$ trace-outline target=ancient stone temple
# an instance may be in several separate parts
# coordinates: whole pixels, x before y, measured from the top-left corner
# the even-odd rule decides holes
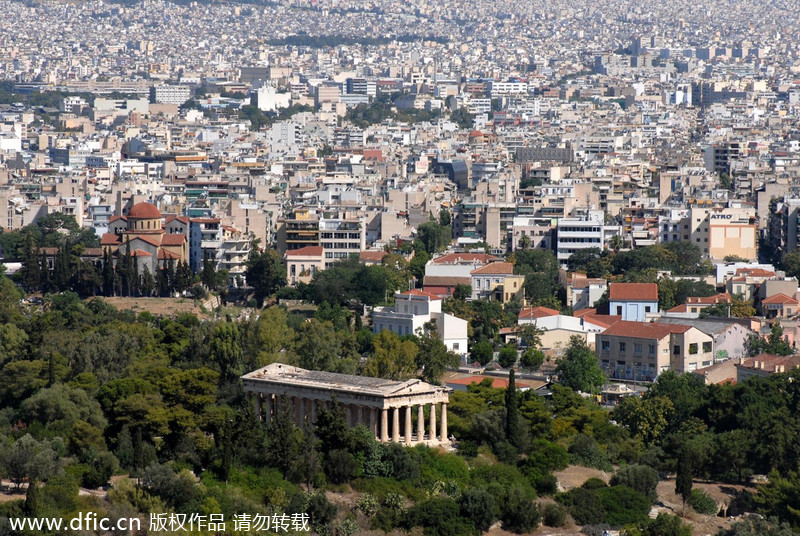
[[[245,391],[254,395],[256,416],[260,419],[268,421],[275,412],[277,400],[283,397],[293,405],[295,418],[299,425],[308,420],[314,424],[319,408],[331,404],[334,399],[343,407],[349,426],[362,424],[368,427],[378,440],[385,442],[391,441],[407,444],[439,444],[448,442],[447,423],[447,405],[451,389],[444,387],[432,385],[416,379],[401,382],[384,379],[308,370],[279,363],[275,363],[242,376]],[[425,407],[429,407],[427,420],[425,416]]]

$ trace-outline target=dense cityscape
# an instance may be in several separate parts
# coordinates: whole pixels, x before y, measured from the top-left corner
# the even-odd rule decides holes
[[[793,2],[512,1],[391,0],[93,1],[7,0],[0,23],[0,535],[246,534],[393,535],[788,536],[800,532],[800,205],[800,16]]]

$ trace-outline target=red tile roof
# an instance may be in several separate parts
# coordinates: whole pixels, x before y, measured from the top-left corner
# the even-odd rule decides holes
[[[772,277],[776,275],[775,272],[758,268],[740,268],[736,270],[735,276],[737,276],[764,277]]]
[[[584,314],[580,317],[585,321],[598,326],[607,328],[612,326],[621,321],[621,316],[615,315],[600,315],[593,312]]]
[[[388,253],[384,251],[361,251],[359,254],[359,260],[363,261],[380,262]]]
[[[122,244],[119,235],[114,234],[110,233],[105,233],[101,238],[101,246],[110,246]]]
[[[694,304],[707,305],[711,305],[721,303],[732,303],[732,299],[729,293],[725,292],[713,296],[703,297],[687,297],[686,303],[687,305]]]
[[[559,315],[560,311],[553,309],[541,306],[526,308],[521,310],[517,318],[521,320],[528,319],[535,319],[542,318]]]
[[[181,258],[180,255],[174,253],[163,249],[159,249],[157,257],[161,260],[171,260],[169,259],[178,260]]]
[[[140,249],[135,249],[131,251],[131,256],[134,257],[153,257],[150,253]]]
[[[133,219],[161,219],[161,214],[157,207],[151,203],[146,202],[142,202],[134,205],[128,212],[127,217]]]
[[[760,354],[756,356],[744,360],[737,365],[744,368],[764,370],[765,371],[775,373],[778,366],[783,366],[783,371],[787,372],[792,369],[796,368],[800,368],[800,356],[796,355],[790,356],[782,356],[771,354]]]
[[[655,283],[611,283],[609,286],[609,300],[628,301],[658,301],[658,285]]]
[[[321,257],[323,254],[323,246],[307,246],[294,250],[290,250],[286,251],[285,255],[290,257],[295,256],[308,256]]]
[[[646,339],[662,339],[672,333],[684,333],[693,327],[686,325],[681,325],[654,323],[625,321],[619,321],[604,331],[602,335],[622,336],[626,337]]]
[[[161,244],[163,246],[176,246],[183,245],[186,241],[186,236],[182,233],[177,233],[169,234],[163,234]]]
[[[760,302],[763,304],[774,304],[795,305],[799,304],[797,300],[783,293],[779,293],[764,299]]]
[[[470,271],[471,274],[507,275],[512,275],[513,273],[514,265],[507,262],[494,262]]]

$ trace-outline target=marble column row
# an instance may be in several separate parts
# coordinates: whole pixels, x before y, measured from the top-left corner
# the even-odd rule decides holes
[[[441,403],[438,437],[436,433],[437,426],[436,403],[431,404],[417,404],[417,415],[416,430],[412,432],[413,426],[412,412],[413,405],[408,405],[382,409],[370,406],[347,404],[340,404],[344,411],[346,421],[350,427],[362,424],[368,427],[378,440],[384,442],[393,441],[407,444],[425,442],[448,442],[447,427],[447,403]],[[317,418],[318,404],[328,407],[331,402],[298,397],[285,397],[291,405],[295,422],[301,427],[307,420],[314,424]],[[277,397],[255,393],[255,413],[258,419],[268,422],[277,410]],[[425,426],[424,409],[425,405],[430,406],[427,431]],[[401,435],[401,410],[403,414],[403,429]]]

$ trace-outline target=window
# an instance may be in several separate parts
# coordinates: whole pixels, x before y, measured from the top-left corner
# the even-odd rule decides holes
[[[606,340],[602,340],[604,341],[601,341],[601,349],[604,350],[609,350],[610,348],[610,341]]]
[[[712,350],[712,342],[708,341],[707,342],[703,342],[703,347],[702,345],[703,351],[704,353],[711,352]]]
[[[619,342],[619,352],[621,353],[625,353],[626,351],[626,343],[624,342]]]
[[[634,353],[637,354],[641,354],[642,352],[642,345],[639,343],[634,343]]]
[[[617,316],[621,316],[622,314],[622,306],[618,306],[616,307],[617,313],[616,311]]]
[[[648,354],[651,355],[655,355],[656,351],[656,345],[654,344],[649,344],[648,347]]]
[[[650,313],[651,311],[651,306],[645,306],[645,311],[646,313]]]
[[[696,343],[690,343],[689,346],[689,354],[692,355],[696,355],[698,352],[698,344]]]
[[[454,351],[458,351],[460,348],[460,344],[458,343],[453,343],[453,349]]]
[[[675,345],[673,348],[673,354],[677,355],[680,354],[680,347],[679,345]]]

